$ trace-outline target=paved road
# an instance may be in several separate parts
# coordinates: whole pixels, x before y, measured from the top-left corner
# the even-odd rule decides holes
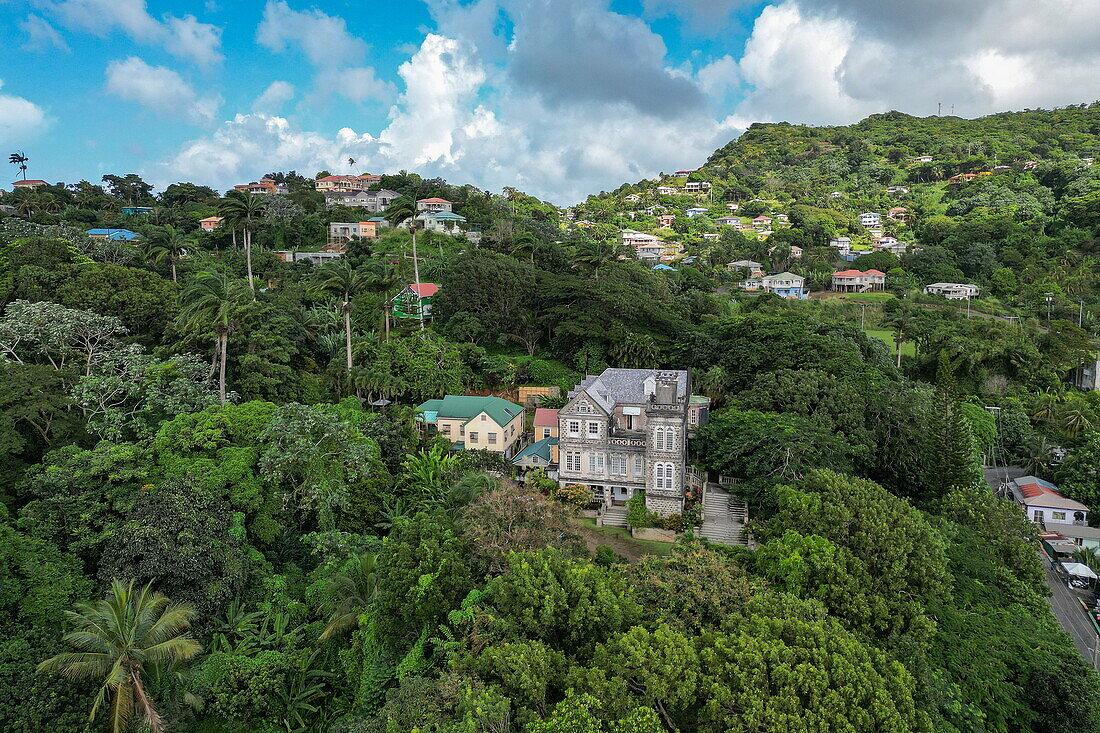
[[[1076,595],[1069,590],[1044,555],[1041,559],[1044,565],[1046,575],[1045,582],[1052,592],[1049,601],[1055,616],[1072,639],[1075,646],[1085,659],[1095,666],[1094,657],[1098,656],[1096,650],[1100,640],[1088,618],[1083,611]]]
[[[1097,667],[1094,657],[1100,657],[1096,650],[1100,644],[1100,640],[1088,618],[1083,611],[1076,595],[1068,588],[1046,558],[1040,551],[1040,556],[1045,572],[1045,582],[1051,592],[1049,602],[1055,617],[1073,641],[1075,646],[1085,659]],[[986,480],[994,491],[1008,478],[1017,478],[1025,473],[1022,469],[1015,467],[988,469],[984,471]]]

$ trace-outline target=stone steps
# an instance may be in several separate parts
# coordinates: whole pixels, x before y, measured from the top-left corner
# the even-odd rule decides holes
[[[627,517],[627,511],[625,507],[612,506],[604,508],[601,518],[602,526],[606,526],[628,528]]]

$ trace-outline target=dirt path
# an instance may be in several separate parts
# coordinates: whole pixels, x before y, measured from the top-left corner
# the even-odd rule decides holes
[[[630,562],[634,562],[646,555],[654,554],[635,540],[621,536],[617,533],[599,529],[576,519],[571,520],[572,529],[582,537],[590,553],[595,553],[597,546],[602,545],[610,546],[616,553],[624,557]]]

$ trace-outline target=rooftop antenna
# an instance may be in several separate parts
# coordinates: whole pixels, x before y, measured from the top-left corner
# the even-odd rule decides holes
[[[942,114],[942,102],[938,102],[937,105],[937,116],[941,116]]]
[[[954,116],[954,105],[952,102],[950,109],[950,115],[953,116]]]

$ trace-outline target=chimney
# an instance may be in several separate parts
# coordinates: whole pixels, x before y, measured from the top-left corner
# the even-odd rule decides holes
[[[659,372],[656,377],[656,383],[654,400],[656,404],[668,405],[672,405],[676,404],[677,389],[677,374],[674,372]]]

